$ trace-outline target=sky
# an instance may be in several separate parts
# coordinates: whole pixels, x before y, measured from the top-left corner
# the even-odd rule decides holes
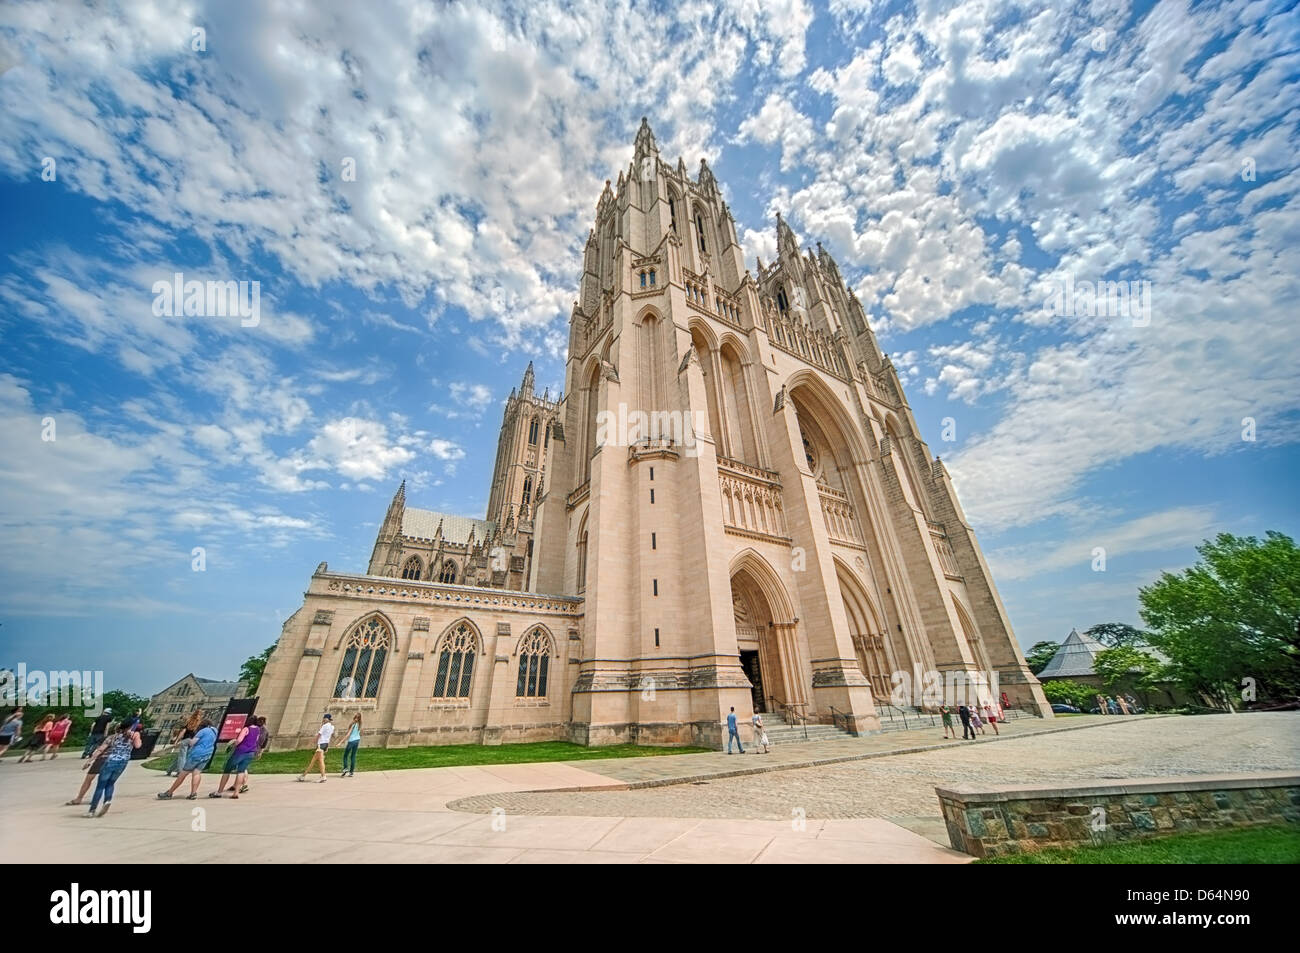
[[[948,466],[1023,646],[1104,621],[1138,622],[1137,588],[1194,562],[1197,543],[1216,533],[1299,533],[1300,169],[1300,18],[1291,4],[924,2],[765,0],[445,3],[259,2],[15,3],[0,9],[0,666],[105,671],[105,685],[150,695],[187,673],[223,679],[275,640],[318,565],[364,572],[384,508],[404,478],[410,505],[483,517],[504,400],[532,359],[540,387],[562,390],[567,322],[602,183],[628,167],[639,118],[648,117],[666,161],[707,159],[736,218],[748,264],[775,255],[775,213],[834,255],[900,373],[923,438]],[[155,288],[180,274],[187,280],[258,282],[257,319],[169,313]],[[1145,306],[1094,314],[1082,282],[1123,281]]]

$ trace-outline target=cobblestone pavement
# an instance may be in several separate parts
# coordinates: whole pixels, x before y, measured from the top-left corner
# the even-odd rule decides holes
[[[1300,769],[1300,713],[1265,713],[1140,719],[1114,724],[1097,724],[1082,730],[1009,738],[1000,741],[816,767],[626,791],[516,792],[469,797],[447,804],[453,810],[482,813],[501,807],[510,815],[541,815],[703,818],[789,819],[800,811],[808,818],[918,817],[939,814],[935,786],[977,783],[1019,784]]]

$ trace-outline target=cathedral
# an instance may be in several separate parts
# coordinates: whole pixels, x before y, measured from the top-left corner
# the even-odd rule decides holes
[[[898,703],[898,678],[990,678],[1011,704],[1050,718],[1050,708],[1028,668],[982,554],[941,461],[923,443],[895,370],[877,344],[863,308],[823,246],[804,250],[778,215],[776,258],[747,271],[732,215],[707,162],[694,174],[663,161],[648,123],[642,119],[630,166],[600,194],[570,318],[564,395],[536,394],[532,364],[506,402],[485,520],[408,507],[403,483],[385,514],[365,573],[316,568],[300,609],[286,621],[261,683],[259,704],[279,747],[310,747],[323,711],[343,723],[360,710],[371,743],[386,746],[567,740],[588,745],[627,743],[723,746],[726,714],[833,724],[854,735],[879,730],[879,706]]]

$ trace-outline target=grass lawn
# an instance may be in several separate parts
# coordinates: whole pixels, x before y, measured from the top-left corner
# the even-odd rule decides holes
[[[360,747],[356,769],[362,772],[450,766],[548,762],[640,757],[696,753],[708,750],[694,747],[654,747],[631,745],[590,747],[564,742],[554,741],[493,746],[473,745],[432,746],[387,749]],[[254,762],[253,774],[300,774],[311,759],[312,749],[292,751],[270,752]],[[342,770],[342,746],[328,750],[326,758],[327,772],[337,774]],[[225,746],[219,746],[206,774],[219,774],[225,762]],[[145,768],[165,771],[174,757],[169,754],[143,762]]]
[[[1125,844],[1048,849],[1031,853],[976,860],[980,864],[1300,864],[1300,826],[1271,826],[1210,832],[1178,834]]]

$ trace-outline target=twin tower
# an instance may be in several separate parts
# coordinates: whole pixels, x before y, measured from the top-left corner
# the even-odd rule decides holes
[[[566,739],[578,742],[721,745],[730,708],[745,722],[753,711],[836,724],[854,734],[878,729],[881,704],[936,705],[939,683],[964,700],[1002,700],[1051,716],[1040,687],[1027,667],[981,552],[943,466],[922,442],[898,378],[829,252],[801,250],[790,228],[778,218],[776,257],[748,272],[732,215],[706,162],[695,177],[662,161],[650,126],[642,120],[631,165],[600,196],[570,320],[565,395],[534,394],[532,369],[506,406],[486,521],[408,508],[401,490],[384,520],[367,573],[349,575],[318,567],[300,610],[287,622],[263,680],[263,704],[279,743],[310,744],[320,711],[365,711],[367,729],[385,745]]]

